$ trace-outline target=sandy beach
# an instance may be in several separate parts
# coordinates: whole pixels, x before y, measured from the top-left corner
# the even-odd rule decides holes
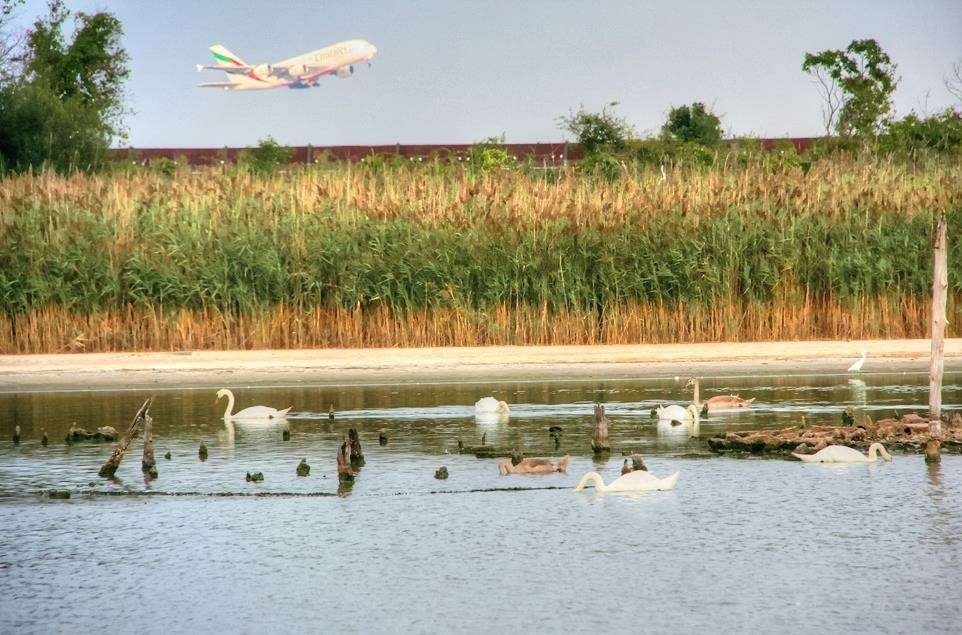
[[[0,391],[199,387],[251,385],[318,385],[469,381],[653,377],[692,374],[708,375],[781,374],[815,372],[844,372],[863,349],[869,353],[863,373],[927,370],[930,340],[921,340],[828,341],[595,346],[481,347],[453,348],[283,350],[112,353],[0,356]],[[962,338],[945,340],[946,369],[962,368]]]

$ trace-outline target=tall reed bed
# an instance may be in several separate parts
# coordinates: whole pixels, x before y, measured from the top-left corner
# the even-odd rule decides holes
[[[0,351],[158,350],[182,348],[600,343],[925,336],[930,280],[929,234],[936,214],[949,213],[950,237],[962,229],[962,167],[948,162],[917,166],[870,161],[817,164],[810,170],[730,166],[701,171],[638,171],[612,183],[567,172],[516,171],[480,174],[443,163],[402,166],[333,165],[263,178],[228,169],[165,176],[144,172],[62,177],[51,174],[25,175],[0,181]],[[957,250],[950,251],[951,324],[961,283]]]

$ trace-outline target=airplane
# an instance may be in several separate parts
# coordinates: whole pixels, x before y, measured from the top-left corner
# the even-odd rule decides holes
[[[347,78],[353,74],[354,64],[365,61],[369,63],[377,54],[377,47],[364,40],[349,40],[272,64],[249,65],[220,44],[209,47],[215,59],[215,65],[196,64],[197,71],[210,70],[225,71],[228,81],[200,83],[198,87],[219,88],[230,91],[264,90],[284,87],[292,89],[303,89],[318,85],[318,79],[325,75],[335,75],[340,78]]]

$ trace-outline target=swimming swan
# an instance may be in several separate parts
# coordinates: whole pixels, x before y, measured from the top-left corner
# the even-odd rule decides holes
[[[860,451],[845,446],[831,445],[811,455],[792,453],[796,458],[808,463],[863,463],[874,462],[878,460],[878,455],[887,462],[893,459],[881,443],[871,443],[867,455],[863,455]]]
[[[511,413],[507,402],[497,400],[491,396],[485,397],[478,400],[475,405],[475,414],[482,415],[488,415],[492,414],[501,415],[507,415]]]
[[[646,471],[636,470],[623,475],[606,486],[601,476],[596,472],[590,472],[584,475],[575,490],[577,492],[583,491],[588,482],[593,482],[596,490],[601,493],[609,492],[614,493],[624,492],[661,491],[673,489],[680,474],[677,472],[663,479],[659,479]]]
[[[715,410],[735,409],[749,407],[755,400],[755,398],[747,399],[743,399],[739,396],[734,394],[730,395],[722,395],[709,398],[704,403],[700,402],[700,391],[699,380],[696,378],[691,378],[685,387],[693,387],[693,403],[699,408],[705,407],[708,411]]]
[[[224,415],[225,420],[237,419],[248,420],[258,419],[262,420],[281,419],[291,410],[291,406],[283,410],[262,406],[252,406],[235,413],[232,413],[235,402],[234,394],[227,388],[217,391],[217,400],[227,396],[228,402]]]
[[[558,460],[557,464],[553,464],[549,459],[543,458],[526,458],[516,465],[512,463],[511,459],[505,458],[499,461],[498,466],[499,472],[502,476],[516,474],[548,474],[558,472],[565,474],[571,457],[566,455]]]

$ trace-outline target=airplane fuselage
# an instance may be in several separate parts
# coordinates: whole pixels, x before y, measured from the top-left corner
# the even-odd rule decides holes
[[[317,80],[324,75],[335,75],[342,78],[350,77],[353,72],[353,64],[372,61],[377,54],[377,48],[365,40],[349,40],[270,64],[247,65],[218,44],[211,48],[218,64],[210,66],[198,65],[198,70],[220,70],[226,72],[228,81],[201,84],[202,87],[215,87],[242,91],[281,88],[306,88],[317,85]]]

